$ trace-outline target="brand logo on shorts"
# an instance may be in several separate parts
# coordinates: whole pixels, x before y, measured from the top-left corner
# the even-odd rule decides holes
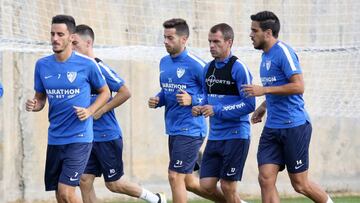
[[[236,174],[236,168],[232,168],[231,167],[230,172],[229,172],[225,175],[229,176],[232,176]]]
[[[176,162],[173,167],[175,168],[179,168],[183,167],[183,162],[180,160],[176,160]]]
[[[78,172],[75,172],[75,175],[71,177],[70,176],[70,181],[77,181],[78,179]]]
[[[76,78],[77,74],[77,72],[67,72],[67,76],[68,80],[72,83]]]
[[[180,78],[184,75],[185,71],[185,68],[180,67],[178,68],[177,69],[177,77]]]
[[[296,164],[295,169],[296,170],[300,168],[304,165],[302,162],[302,160],[296,160]]]
[[[109,172],[108,178],[110,178],[114,177],[117,173],[115,169],[110,169]]]

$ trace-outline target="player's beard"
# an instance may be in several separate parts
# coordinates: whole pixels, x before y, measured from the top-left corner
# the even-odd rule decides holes
[[[258,41],[260,42],[256,45],[254,42],[254,48],[259,50],[263,50],[265,48],[265,44],[266,44],[264,40],[260,40],[262,41]]]
[[[57,54],[61,53],[65,50],[66,50],[69,45],[69,42],[64,42],[63,46],[59,49],[55,50],[53,47],[53,52]]]

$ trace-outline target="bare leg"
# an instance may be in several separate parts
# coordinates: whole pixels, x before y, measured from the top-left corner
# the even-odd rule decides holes
[[[106,182],[105,184],[108,189],[113,192],[118,193],[126,194],[127,195],[138,198],[140,197],[142,190],[142,188],[138,185],[134,183],[130,182],[127,181],[122,178],[118,180],[111,182]]]
[[[82,199],[84,203],[96,203],[97,201],[95,191],[93,185],[93,181],[94,183],[95,176],[91,174],[83,174],[80,179],[80,187],[81,191]]]
[[[81,203],[81,201],[79,197],[78,198],[75,192],[76,187],[67,185],[60,183],[58,183],[58,189],[56,192],[56,197],[58,202],[61,203]]]
[[[240,197],[238,193],[237,192],[237,181],[229,181],[221,179],[220,181],[221,185],[221,188],[223,192],[227,203],[240,203]]]
[[[289,178],[290,176],[291,183],[296,192],[297,192],[306,196],[312,200],[317,203],[326,203],[328,198],[327,194],[320,186],[313,182],[308,180],[308,171],[304,171],[304,172],[293,174],[295,173],[289,173]]]
[[[172,196],[173,200],[174,203],[186,203],[187,201],[187,194],[185,182],[185,178],[186,174],[177,173],[177,172],[169,170],[168,173],[168,177],[172,192]]]
[[[187,174],[185,178],[186,189],[191,192],[192,192],[204,198],[211,200],[215,202],[226,202],[224,196],[224,195],[219,187],[216,186],[217,178],[215,178],[215,188],[211,188],[210,190],[206,190],[200,186],[200,183],[199,178],[198,178],[193,174]]]
[[[260,166],[259,167],[259,174],[258,179],[261,189],[262,203],[280,203],[280,200],[278,192],[275,183],[276,183],[277,175],[279,171],[279,166],[274,164],[265,164]]]

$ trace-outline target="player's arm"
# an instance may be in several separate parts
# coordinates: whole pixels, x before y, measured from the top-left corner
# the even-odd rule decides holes
[[[36,92],[33,99],[28,99],[26,102],[26,111],[30,111],[35,112],[41,111],[44,107],[46,102],[46,94],[38,92]]]
[[[86,120],[88,118],[94,114],[100,108],[104,105],[105,105],[108,100],[110,97],[110,91],[108,85],[105,84],[105,85],[98,89],[97,88],[98,95],[96,99],[90,106],[86,108],[75,106],[74,105],[75,112],[78,118],[82,121]]]
[[[262,121],[262,117],[265,115],[266,111],[266,101],[264,101],[254,112],[252,115],[251,120],[251,121],[253,124],[258,123]]]
[[[304,92],[304,85],[303,76],[300,72],[299,74],[295,74],[290,77],[289,79],[289,83],[279,86],[267,86],[265,87],[257,85],[243,85],[243,91],[249,96],[261,96],[267,94],[284,95],[303,94]]]
[[[94,115],[94,119],[98,119],[99,118],[105,113],[121,105],[128,100],[131,96],[131,94],[128,88],[124,85],[122,85],[119,89],[114,97],[97,111],[96,111]]]

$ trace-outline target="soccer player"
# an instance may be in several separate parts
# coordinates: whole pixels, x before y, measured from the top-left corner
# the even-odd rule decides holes
[[[255,110],[255,98],[251,97],[247,98],[241,90],[241,86],[245,84],[251,84],[252,76],[245,64],[232,54],[231,49],[234,38],[234,33],[232,27],[225,23],[221,23],[211,27],[208,37],[211,55],[215,58],[205,66],[204,77],[203,81],[205,96],[203,105],[195,106],[191,109],[194,116],[202,115],[206,117],[210,117],[210,130],[208,139],[201,164],[200,181],[201,187],[211,193],[216,190],[218,181],[220,181],[221,188],[227,202],[232,202],[236,203],[245,201],[241,200],[237,190],[237,184],[241,179],[250,144],[250,125],[249,114]]]
[[[262,59],[260,66],[260,75],[263,86],[253,85],[244,86],[244,91],[250,96],[259,96],[266,95],[266,100],[255,111],[251,119],[252,123],[257,123],[261,121],[267,109],[267,116],[266,123],[260,138],[257,155],[259,170],[259,181],[263,203],[276,203],[280,202],[279,196],[275,184],[278,173],[286,167],[293,187],[296,191],[308,197],[318,203],[331,203],[332,201],[325,191],[316,184],[308,179],[309,154],[308,154],[312,128],[308,115],[304,107],[304,102],[303,98],[304,86],[302,71],[296,54],[290,46],[278,40],[278,35],[280,28],[280,23],[278,17],[273,13],[269,11],[263,11],[251,16],[252,23],[250,36],[255,49],[263,50]]]
[[[54,54],[40,59],[36,62],[34,87],[35,91],[34,98],[26,101],[26,110],[34,112],[42,110],[45,105],[47,98],[49,102],[49,119],[50,125],[48,131],[48,141],[45,172],[45,186],[46,191],[55,190],[56,198],[58,202],[77,203],[81,202],[75,192],[75,187],[79,185],[80,177],[84,171],[91,151],[93,136],[93,122],[92,115],[110,98],[110,92],[103,77],[99,68],[94,60],[90,58],[72,51],[72,46],[73,34],[75,30],[75,21],[73,17],[65,15],[57,15],[52,18],[51,33],[51,43]],[[90,104],[91,88],[98,90],[99,95],[94,103]]]
[[[131,95],[129,90],[124,83],[123,79],[119,77],[113,69],[103,63],[100,59],[95,57],[93,50],[93,45],[95,37],[92,28],[86,25],[77,25],[73,42],[73,48],[77,51],[91,58],[95,59],[99,66],[111,91],[116,92],[115,96],[108,101],[104,106],[94,113],[94,123],[93,127],[94,133],[94,139],[92,151],[84,173],[80,179],[80,187],[83,200],[84,203],[91,203],[96,202],[96,196],[93,184],[95,177],[100,177],[103,173],[106,187],[113,192],[126,194],[130,196],[142,199],[152,203],[162,203],[166,202],[164,195],[159,193],[155,194],[143,188],[136,184],[124,180],[122,153],[123,149],[122,132],[115,116],[114,109],[121,105],[129,99]],[[98,94],[94,91],[91,98],[92,103],[97,98]]]
[[[166,132],[169,136],[168,144],[170,161],[168,168],[168,177],[172,192],[172,200],[176,203],[183,203],[187,202],[187,190],[206,198],[216,201],[223,201],[224,199],[219,189],[216,193],[210,195],[200,188],[199,180],[193,173],[199,150],[206,134],[206,124],[203,116],[193,117],[191,113],[191,107],[198,104],[203,100],[202,83],[204,62],[189,52],[186,48],[186,43],[189,36],[189,28],[185,20],[181,19],[171,19],[163,22],[164,32],[164,42],[166,49],[169,54],[161,59],[160,64],[160,82],[161,90],[156,96],[149,99],[148,104],[150,108],[156,108],[165,106],[165,122]]]

